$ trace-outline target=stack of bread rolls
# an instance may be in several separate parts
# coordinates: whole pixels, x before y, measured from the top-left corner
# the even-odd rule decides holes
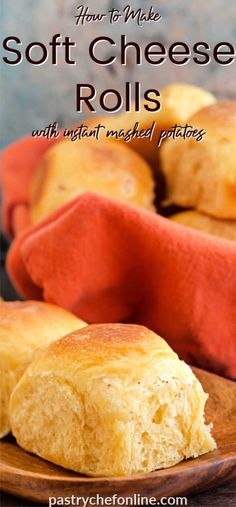
[[[195,86],[183,83],[176,83],[165,87],[160,90],[161,102],[161,109],[157,112],[150,112],[145,110],[143,101],[140,112],[131,111],[131,113],[124,113],[113,116],[111,115],[97,118],[92,117],[85,123],[93,128],[98,122],[106,126],[106,130],[122,130],[126,131],[133,128],[135,123],[139,122],[139,129],[147,130],[151,128],[153,121],[157,124],[152,139],[138,138],[131,139],[128,145],[142,156],[148,162],[155,172],[157,168],[158,149],[157,148],[158,139],[161,131],[170,129],[176,124],[181,124],[185,123],[187,119],[200,109],[215,102],[214,96],[205,90]]]
[[[174,221],[217,236],[235,240],[236,236],[236,101],[224,101],[205,107],[192,116],[187,122],[199,130],[203,129],[206,133],[202,141],[197,143],[195,139],[187,139],[167,140],[160,149],[161,166],[166,180],[167,193],[165,204],[174,204],[184,208],[191,208],[191,210],[181,212],[171,217]]]
[[[152,114],[144,109],[144,103],[140,113],[133,112],[114,116],[89,118],[85,123],[91,129],[100,123],[107,128],[102,131],[98,141],[93,139],[83,139],[77,142],[61,141],[44,154],[32,178],[30,194],[30,214],[32,223],[37,223],[77,196],[86,191],[93,191],[101,194],[150,211],[156,211],[154,204],[160,202],[163,193],[158,175],[164,174],[166,191],[163,206],[174,204],[185,209],[170,217],[174,221],[186,226],[214,235],[233,240],[236,240],[236,102],[217,102],[211,94],[197,87],[185,84],[173,84],[161,90],[162,110]],[[157,144],[161,131],[170,129],[175,125],[183,125],[187,123],[198,130],[202,130],[207,133],[199,143],[193,138],[164,140],[159,151]],[[107,130],[126,130],[134,128],[135,122],[139,122],[139,129],[149,129],[154,121],[156,125],[152,139],[138,138],[125,143],[123,139],[117,140],[105,138]]]

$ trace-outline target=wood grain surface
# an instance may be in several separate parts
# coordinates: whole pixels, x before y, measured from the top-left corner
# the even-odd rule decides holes
[[[213,434],[217,442],[218,449],[198,458],[185,461],[173,467],[142,475],[134,475],[129,477],[109,478],[89,478],[66,470],[45,461],[20,449],[12,438],[3,439],[0,445],[1,463],[0,461],[1,486],[4,491],[41,504],[48,503],[48,496],[93,496],[99,493],[102,497],[112,496],[115,492],[120,496],[125,497],[137,494],[148,497],[154,496],[158,499],[164,496],[188,495],[197,492],[203,491],[214,486],[219,485],[236,477],[236,385],[232,382],[202,370],[194,369],[205,390],[209,393],[209,398],[206,411],[207,421],[212,421],[214,425]]]

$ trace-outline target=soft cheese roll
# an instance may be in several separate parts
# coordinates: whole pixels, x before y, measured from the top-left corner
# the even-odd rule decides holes
[[[192,138],[186,139],[169,140],[164,143],[160,151],[162,169],[166,178],[167,190],[166,204],[176,204],[182,207],[191,207],[217,218],[230,219],[236,219],[236,101],[222,101],[200,110],[187,122],[199,130],[203,129],[206,133],[201,143]]]
[[[11,393],[17,382],[32,359],[37,349],[44,346],[70,332],[86,325],[84,322],[65,310],[56,306],[46,303],[35,301],[19,302],[8,302],[0,301],[0,375],[1,379],[0,398],[0,437],[5,436],[10,430],[8,411],[9,400]]]
[[[211,217],[199,212],[192,210],[180,212],[171,216],[170,219],[176,222],[194,229],[199,230],[208,234],[231,240],[236,240],[236,220],[222,220]]]
[[[126,131],[133,128],[137,121],[139,124],[139,130],[143,129],[146,130],[151,128],[154,121],[156,124],[151,141],[147,138],[134,138],[127,144],[131,147],[146,159],[151,166],[156,170],[158,163],[158,156],[159,150],[157,146],[159,137],[162,130],[169,130],[177,124],[181,125],[185,125],[188,118],[200,109],[215,102],[214,96],[210,93],[201,88],[185,83],[173,83],[160,90],[160,94],[161,110],[154,112],[147,111],[144,106],[147,101],[143,101],[140,112],[135,112],[134,105],[132,112],[126,112],[116,115],[109,115],[101,117],[93,116],[83,123],[92,127],[100,123],[106,126],[106,130],[102,132],[102,136],[106,135],[107,130],[122,130]],[[157,99],[155,94],[149,93],[150,98]]]
[[[128,147],[120,143],[111,143],[105,140],[84,139],[73,143],[67,140],[61,141],[47,151],[41,160],[38,168],[33,176],[31,189],[30,212],[33,224],[44,218],[67,202],[86,191],[93,191],[106,196],[153,211],[155,210],[153,203],[154,197],[154,183],[150,168],[145,160]]]
[[[180,360],[164,340],[143,326],[124,324],[101,324],[91,326],[75,332],[53,343],[43,350],[27,370],[12,394],[10,408],[11,427],[18,444],[26,450],[59,465],[90,476],[117,476],[149,472],[160,468],[172,466],[184,459],[201,455],[215,448],[215,443],[204,421],[204,407],[207,397],[190,367]]]

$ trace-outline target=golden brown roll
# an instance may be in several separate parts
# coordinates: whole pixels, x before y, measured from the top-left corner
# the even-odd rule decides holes
[[[158,154],[159,151],[157,145],[161,130],[168,130],[176,124],[185,124],[187,119],[200,109],[215,102],[214,96],[208,92],[198,87],[183,83],[174,83],[160,90],[161,95],[160,100],[162,107],[160,111],[152,113],[144,109],[145,100],[142,104],[141,112],[127,112],[116,115],[110,115],[102,117],[91,117],[84,123],[91,127],[96,126],[99,122],[106,126],[106,130],[126,130],[133,129],[136,122],[139,122],[139,130],[144,129],[150,129],[154,121],[157,122],[151,142],[145,138],[134,138],[127,144],[131,147],[146,159],[149,164],[155,169],[157,168]],[[153,96],[150,93],[150,98]]]
[[[75,143],[65,140],[58,143],[46,152],[42,159],[38,168],[33,176],[31,192],[30,209],[31,219],[33,224],[46,217],[52,212],[85,191],[93,191],[112,198],[150,210],[155,211],[153,203],[154,197],[154,183],[150,168],[145,160],[128,147],[118,142],[112,143],[102,140],[84,139]]]
[[[219,237],[231,240],[236,240],[236,220],[222,220],[211,217],[199,212],[192,210],[186,211],[180,212],[171,216],[170,219],[183,225],[190,227],[194,229],[200,230],[211,235],[219,236]]]
[[[236,101],[225,101],[216,103],[197,112],[188,122],[199,130],[203,129],[206,133],[201,142],[196,142],[194,138],[186,139],[168,140],[161,148],[160,152],[162,169],[166,178],[167,190],[167,197],[166,204],[176,204],[182,207],[191,207],[217,218],[230,219],[236,219]]]
[[[72,314],[63,309],[53,305],[36,301],[18,302],[8,302],[0,301],[0,375],[1,379],[0,400],[0,437],[5,436],[10,430],[8,411],[9,399],[12,391],[21,376],[33,357],[37,349],[44,346],[70,332],[86,325],[84,322]]]
[[[165,467],[169,467],[186,458],[195,457],[216,448],[209,426],[204,424],[204,407],[207,397],[190,367],[180,360],[164,340],[143,326],[123,324],[102,324],[89,326],[73,333],[53,343],[43,350],[26,371],[11,396],[10,415],[12,431],[19,445],[25,449],[61,466],[92,476],[117,476],[148,472]]]

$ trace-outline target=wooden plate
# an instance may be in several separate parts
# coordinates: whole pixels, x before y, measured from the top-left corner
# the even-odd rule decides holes
[[[214,425],[213,433],[218,445],[218,449],[199,458],[185,461],[173,467],[144,475],[136,475],[120,478],[89,478],[69,471],[49,463],[26,452],[17,446],[13,438],[4,438],[0,444],[0,469],[3,491],[34,501],[48,504],[49,496],[65,497],[74,495],[80,497],[94,496],[98,494],[103,497],[109,497],[116,493],[119,497],[126,497],[137,494],[147,497],[153,497],[157,498],[180,495],[184,496],[194,492],[201,491],[223,483],[236,477],[236,384],[217,376],[199,369],[193,369],[205,389],[209,394],[206,412],[208,421],[212,421]]]

